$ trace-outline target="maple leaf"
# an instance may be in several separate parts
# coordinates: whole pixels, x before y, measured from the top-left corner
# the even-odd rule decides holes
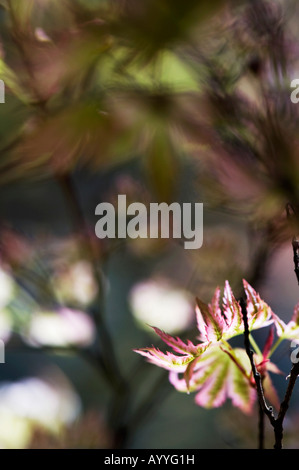
[[[234,296],[228,281],[226,281],[222,300],[222,307],[220,303],[220,290],[218,286],[209,306],[197,298],[196,316],[199,335],[199,344],[194,344],[191,340],[184,341],[178,337],[174,337],[155,327],[153,329],[163,342],[172,348],[173,352],[164,352],[154,347],[134,350],[146,358],[150,362],[170,371],[170,381],[178,390],[188,392],[197,391],[196,401],[199,405],[207,407],[216,407],[221,405],[227,398],[231,399],[234,405],[249,413],[256,395],[255,386],[249,361],[245,351],[240,349],[235,350],[228,344],[227,340],[244,332],[244,323],[240,305]],[[271,309],[260,297],[258,293],[244,280],[243,284],[247,299],[248,325],[250,330],[268,325],[273,322]],[[273,401],[277,402],[267,370],[275,367],[270,363],[268,356],[273,338],[273,334],[266,344],[264,355],[257,358],[258,366],[263,374],[267,386],[265,391]],[[178,374],[184,374],[181,379]]]
[[[166,369],[170,371],[184,372],[186,370],[186,366],[195,358],[191,355],[177,356],[172,353],[168,352],[164,353],[157,348],[151,348],[137,349],[133,351],[147,358],[148,362],[149,362],[158,366]]]
[[[250,378],[250,364],[247,356],[245,350],[240,349],[236,349],[232,352],[234,359],[232,361],[230,355],[216,345],[212,345],[197,361],[195,368],[187,386],[185,378],[180,378],[178,373],[172,371],[169,375],[169,380],[176,389],[181,392],[197,392],[195,398],[196,404],[205,408],[213,408],[222,406],[227,399],[231,399],[233,405],[239,408],[245,413],[249,414],[256,399],[256,392]]]
[[[297,303],[294,308],[293,314],[291,319],[287,324],[282,320],[275,314],[273,314],[274,323],[276,328],[277,336],[283,339],[296,340],[299,344],[299,303]]]
[[[206,341],[216,342],[220,340],[227,340],[244,332],[244,323],[241,308],[239,302],[235,299],[228,281],[225,282],[223,301],[223,307],[222,312],[220,306],[220,289],[217,288],[210,304],[206,305],[201,300],[197,299],[196,315],[197,317],[197,325],[199,332],[199,340]],[[273,322],[272,315],[272,311],[268,305],[262,300],[257,292],[243,279],[243,284],[247,299],[247,308],[248,324],[249,330],[260,328],[268,325]]]
[[[228,344],[221,346],[221,348],[214,344],[194,362],[192,374],[187,384],[185,374],[180,378],[179,371],[174,371],[170,372],[169,377],[170,382],[178,391],[188,393],[193,392],[197,392],[195,396],[195,403],[200,406],[206,408],[214,408],[222,406],[229,398],[233,405],[246,414],[250,414],[257,397],[255,381],[252,376],[251,366],[245,349],[239,348],[234,349]],[[281,373],[274,364],[273,364],[263,356],[262,360],[257,354],[254,361],[258,362],[257,368],[263,376],[263,388],[266,399],[277,409],[279,409],[279,400],[268,371],[276,373]]]
[[[210,343],[209,342],[201,343],[196,346],[189,340],[185,343],[180,338],[172,336],[153,326],[154,330],[167,345],[171,346],[174,351],[183,355],[179,356],[169,352],[164,353],[157,348],[151,348],[135,349],[134,351],[146,357],[148,361],[156,365],[171,371],[171,370],[175,370],[178,372],[184,372],[188,364],[201,355],[208,347]]]
[[[273,314],[272,310],[267,303],[262,300],[260,296],[246,280],[243,280],[243,284],[247,299],[247,314],[248,324],[249,330],[256,329],[263,327],[268,326],[273,323]],[[244,324],[241,330],[244,331]]]

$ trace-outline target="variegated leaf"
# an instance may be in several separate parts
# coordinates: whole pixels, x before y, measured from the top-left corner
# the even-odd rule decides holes
[[[227,280],[225,283],[223,301],[223,313],[226,319],[227,327],[225,334],[225,339],[228,339],[236,335],[240,334],[243,330],[243,319],[241,309],[239,304],[235,298]]]
[[[256,329],[270,325],[273,321],[272,311],[270,307],[262,300],[257,292],[250,286],[246,280],[243,280],[243,284],[244,288],[247,298],[247,307],[248,325],[250,330]]]
[[[168,334],[156,327],[152,327],[157,334],[167,345],[171,346],[174,351],[181,354],[189,354],[195,356],[197,356],[203,352],[207,348],[208,344],[204,343],[200,344],[196,346],[189,340],[187,340],[187,344],[178,337],[174,337]]]
[[[170,372],[170,382],[174,385],[176,389],[182,392],[197,392],[195,399],[196,403],[201,406],[207,408],[212,408],[222,406],[227,399],[231,399],[232,403],[246,413],[250,413],[256,396],[256,392],[250,380],[249,372],[245,375],[242,370],[250,369],[249,361],[245,351],[240,349],[234,350],[234,354],[236,358],[240,363],[240,367],[221,349],[213,344],[197,361],[196,366],[193,374],[189,381],[189,388],[187,387],[185,379],[179,377],[178,373],[174,372]]]
[[[227,340],[244,332],[244,324],[241,309],[239,303],[234,296],[228,281],[225,282],[223,301],[223,310],[220,309],[220,289],[217,288],[213,297],[211,304],[207,305],[197,298],[196,314],[197,318],[197,325],[199,332],[199,339],[202,341],[216,342],[222,340]],[[243,283],[247,298],[247,309],[249,330],[263,327],[273,323],[272,312],[269,306],[265,303],[251,286],[244,280]]]
[[[170,371],[185,372],[187,365],[195,358],[191,355],[177,356],[169,352],[164,353],[156,348],[145,348],[143,349],[137,349],[133,351],[147,358],[148,362],[149,362]]]
[[[274,313],[272,314],[277,334],[281,339],[298,340],[299,343],[299,303],[295,305],[293,313],[291,320],[287,324],[282,320],[275,314]]]
[[[199,338],[203,341],[211,341],[213,342],[218,341],[221,339],[226,328],[226,323],[224,318],[221,312],[219,298],[220,300],[220,290],[221,289],[217,288],[213,297],[211,304],[207,305],[197,298],[196,317],[197,315],[197,324],[200,335]]]

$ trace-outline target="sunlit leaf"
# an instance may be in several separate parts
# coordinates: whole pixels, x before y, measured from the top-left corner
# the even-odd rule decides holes
[[[266,326],[272,322],[272,315],[273,313],[270,307],[261,299],[259,295],[247,282],[248,281],[243,280],[244,289],[247,297],[247,312],[249,328],[254,329],[260,328],[262,326]]]
[[[174,370],[178,372],[184,372],[188,364],[194,360],[194,357],[191,355],[177,356],[173,354],[168,352],[164,353],[156,348],[147,348],[134,350],[134,351],[143,356],[146,357],[149,362],[153,364],[163,368],[169,370],[169,371]]]
[[[174,337],[154,327],[154,330],[162,340],[176,352],[183,356],[178,356],[168,352],[164,353],[155,348],[147,348],[134,351],[148,358],[149,362],[171,371],[170,378],[171,383],[180,391],[188,392],[197,391],[196,400],[197,404],[208,408],[221,406],[229,397],[235,406],[239,407],[246,413],[250,412],[256,395],[255,390],[255,384],[249,359],[245,350],[233,349],[226,341],[231,338],[244,332],[244,323],[240,305],[235,298],[228,282],[226,280],[223,297],[223,308],[220,307],[220,289],[217,288],[209,306],[197,298],[196,317],[200,343],[196,345],[189,340],[183,341],[178,337]],[[271,309],[245,280],[244,287],[247,297],[248,324],[250,329],[260,328],[268,325],[273,322]],[[275,407],[279,401],[268,372],[281,373],[277,368],[268,358],[273,340],[273,330],[271,330],[265,345],[262,357],[255,355],[256,366],[265,381],[265,395]],[[182,373],[183,377],[179,378],[178,373]]]
[[[198,329],[200,333],[200,339],[203,340],[217,341],[221,339],[226,328],[226,324],[225,319],[222,315],[221,310],[219,304],[220,294],[220,290],[221,289],[217,288],[213,298],[211,304],[207,305],[203,303],[200,299],[197,299],[196,315],[197,319],[197,323]]]
[[[227,340],[244,332],[244,324],[240,306],[233,294],[228,281],[226,281],[224,290],[223,301],[223,309],[220,308],[220,291],[217,287],[213,298],[211,304],[207,305],[203,303],[199,298],[197,302],[196,312],[198,329],[200,334],[199,337],[202,341],[218,341],[222,339]],[[244,280],[244,288],[247,298],[247,305],[248,325],[250,330],[267,326],[273,322],[271,309],[260,297],[252,287]]]
[[[174,351],[181,354],[187,354],[195,356],[199,355],[203,351],[206,346],[202,344],[198,345],[200,346],[196,346],[189,340],[187,340],[187,344],[179,338],[178,337],[174,337],[160,330],[159,328],[153,327],[154,330],[167,345],[171,346]]]
[[[293,313],[291,320],[287,323],[286,323],[282,320],[275,314],[273,314],[274,322],[276,329],[277,335],[282,339],[297,340],[298,343],[299,341],[299,303],[295,305]]]
[[[234,350],[235,356],[245,369],[248,370],[248,376],[244,375],[240,369],[223,350],[212,345],[197,361],[195,370],[189,382],[189,388],[187,387],[185,379],[179,378],[178,374],[174,372],[170,372],[170,381],[178,391],[185,392],[196,392],[195,400],[198,405],[207,408],[221,407],[229,398],[234,405],[246,413],[250,413],[254,402],[256,398],[256,392],[251,382],[249,373],[250,367],[249,361],[245,351],[241,349]]]

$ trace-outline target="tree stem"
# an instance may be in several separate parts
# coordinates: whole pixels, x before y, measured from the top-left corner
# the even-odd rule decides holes
[[[275,441],[274,448],[277,449],[282,449],[283,445],[283,422],[290,403],[291,398],[297,378],[299,374],[299,362],[293,364],[289,377],[289,382],[284,399],[281,403],[277,418],[275,418],[272,407],[269,407],[266,402],[263,389],[262,378],[258,372],[254,361],[253,352],[250,347],[249,333],[246,304],[244,299],[240,299],[240,304],[242,312],[244,324],[244,338],[245,348],[250,361],[253,375],[256,385],[260,408],[260,423],[261,421],[261,413],[267,416],[274,430]]]

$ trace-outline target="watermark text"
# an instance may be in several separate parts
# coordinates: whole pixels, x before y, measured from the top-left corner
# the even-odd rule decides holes
[[[168,204],[164,202],[158,203],[150,203],[148,208],[144,203],[136,202],[127,205],[126,195],[118,195],[117,211],[112,203],[104,202],[97,205],[95,210],[95,214],[101,217],[96,224],[95,229],[96,236],[101,239],[108,238],[124,238],[128,237],[132,239],[141,238],[172,238],[184,240],[184,249],[197,249],[201,247],[203,243],[203,203],[184,203],[181,205],[175,202]]]

